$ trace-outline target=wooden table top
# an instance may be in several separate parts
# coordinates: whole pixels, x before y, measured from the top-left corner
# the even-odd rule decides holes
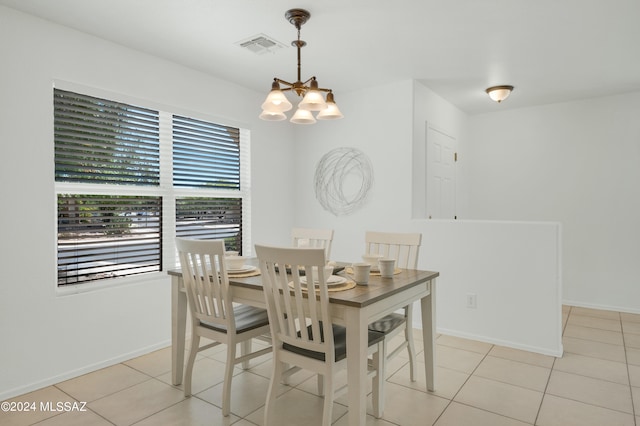
[[[431,280],[439,276],[439,272],[407,269],[400,269],[400,272],[394,275],[393,278],[382,278],[380,275],[370,274],[368,285],[358,285],[354,288],[342,291],[329,293],[330,302],[349,306],[364,307],[420,284]],[[229,281],[231,285],[251,289],[262,290],[262,276],[244,277],[234,277],[229,274]],[[168,270],[168,274],[174,276],[181,276],[181,271],[177,269]],[[247,264],[257,265],[257,259],[250,259]],[[335,275],[342,276],[347,276],[343,270]],[[338,265],[350,265],[345,263],[338,263]]]

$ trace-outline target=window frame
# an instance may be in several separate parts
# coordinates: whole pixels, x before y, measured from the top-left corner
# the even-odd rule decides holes
[[[176,229],[176,199],[182,197],[242,198],[242,250],[245,255],[251,252],[251,192],[250,131],[246,124],[204,113],[192,111],[130,96],[64,81],[54,80],[52,86],[49,99],[53,99],[54,89],[69,91],[85,95],[157,110],[160,116],[160,184],[156,187],[145,186],[59,182],[52,175],[54,186],[54,218],[55,228],[53,246],[56,259],[53,272],[56,294],[63,295],[92,291],[156,279],[165,278],[167,270],[177,267],[179,262],[175,245]],[[108,278],[75,284],[58,285],[58,271],[57,252],[58,240],[57,199],[59,194],[131,195],[162,196],[162,254],[161,271],[116,278]],[[240,132],[240,189],[201,188],[173,187],[172,148],[172,117],[175,115],[237,128]],[[52,131],[52,149],[53,147],[53,103],[51,103]]]

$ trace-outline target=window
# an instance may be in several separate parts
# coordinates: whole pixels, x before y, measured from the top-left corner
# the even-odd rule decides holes
[[[174,265],[175,260],[174,237],[224,239],[228,249],[242,252],[243,243],[248,233],[245,225],[249,203],[248,173],[248,131],[203,120],[55,88],[54,93],[54,120],[55,176],[58,213],[57,245],[58,251],[58,286],[62,286],[162,271],[164,264]]]

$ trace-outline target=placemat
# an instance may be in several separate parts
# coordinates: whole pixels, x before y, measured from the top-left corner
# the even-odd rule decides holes
[[[228,271],[228,276],[232,278],[241,278],[257,276],[261,275],[261,273],[259,269],[254,270],[243,273],[229,273]]]
[[[345,272],[348,274],[349,274],[353,275],[353,271],[352,267],[349,267],[349,266],[345,268]],[[370,275],[376,276],[380,276],[381,275],[379,270],[377,271],[370,271]],[[399,268],[395,268],[394,271],[394,275],[401,273],[402,270]]]
[[[328,291],[329,293],[334,292],[336,292],[348,290],[356,287],[356,283],[355,282],[351,280],[347,280],[347,281],[339,285],[332,286],[328,287]],[[290,288],[294,288],[293,282],[288,282]],[[307,291],[308,290],[303,287],[302,289],[303,291]]]

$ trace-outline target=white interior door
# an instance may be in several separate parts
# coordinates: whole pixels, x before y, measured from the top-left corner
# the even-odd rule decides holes
[[[456,152],[455,148],[456,139],[439,129],[433,127],[427,121],[426,126],[426,204],[427,218],[434,219],[456,219],[456,205],[455,200],[456,182],[455,175]]]

